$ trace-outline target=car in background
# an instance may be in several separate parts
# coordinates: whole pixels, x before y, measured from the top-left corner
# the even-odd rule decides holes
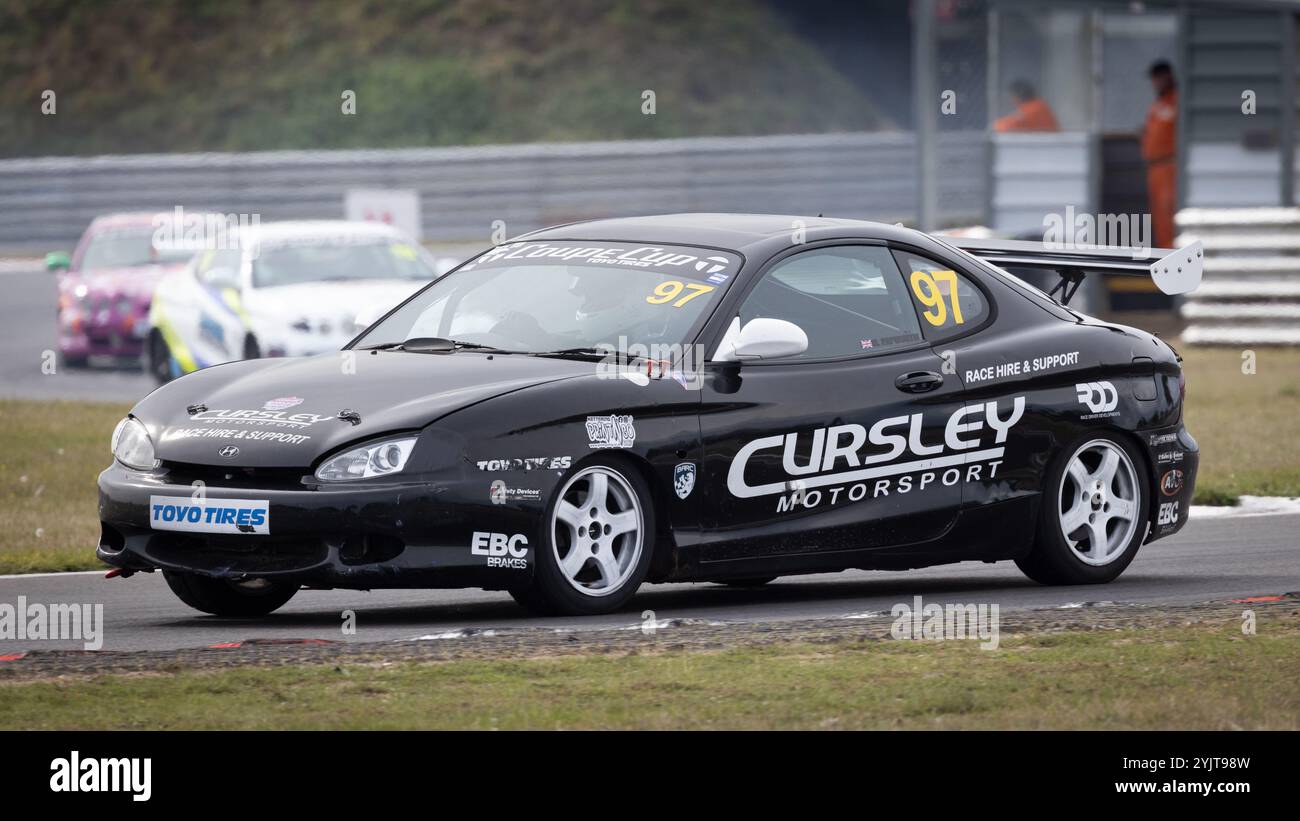
[[[174,217],[167,213],[120,213],[96,217],[87,228],[71,255],[66,252],[49,253],[45,265],[58,277],[58,350],[65,364],[75,367],[87,366],[91,357],[139,358],[148,335],[151,301],[155,286],[167,273],[180,269],[193,255],[193,251],[172,247],[157,247],[153,240],[158,228]]]
[[[212,365],[243,359],[311,355],[340,349],[366,326],[357,322],[376,318],[437,277],[440,266],[422,247],[396,229],[383,223],[321,220],[266,223],[240,228],[226,247],[200,251],[187,266],[160,281],[152,307],[144,367],[161,383]]]

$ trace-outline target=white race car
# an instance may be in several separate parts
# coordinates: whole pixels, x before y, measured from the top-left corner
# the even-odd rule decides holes
[[[189,265],[160,281],[154,294],[150,316],[152,329],[145,350],[145,366],[161,383],[211,365],[265,356],[304,356],[339,349],[365,327],[447,268],[395,228],[379,223],[339,221],[287,221],[243,227],[226,248],[199,251]]]

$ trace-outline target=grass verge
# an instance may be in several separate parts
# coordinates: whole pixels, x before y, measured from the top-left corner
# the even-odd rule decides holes
[[[1300,496],[1300,369],[1300,350],[1281,348],[1256,348],[1253,374],[1243,371],[1243,351],[1235,348],[1190,347],[1182,350],[1187,387],[1185,418],[1188,429],[1201,445],[1201,461],[1194,502],[1200,504],[1233,504],[1239,495]]]
[[[96,475],[111,463],[109,441],[113,428],[130,407],[113,403],[1,400],[0,405],[0,535],[0,573],[14,573],[95,569],[103,566],[93,555],[99,535]]]
[[[0,683],[0,726],[30,729],[598,729],[902,729],[949,728],[1300,729],[1300,621],[1260,621],[1259,634],[1245,637],[1235,623],[1003,636],[1000,650],[982,650],[973,642],[846,641],[827,644],[799,642],[717,651],[668,651],[618,655],[221,669],[217,671],[119,675]]]

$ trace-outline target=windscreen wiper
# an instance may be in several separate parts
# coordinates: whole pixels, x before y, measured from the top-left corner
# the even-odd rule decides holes
[[[539,357],[560,357],[583,358],[597,357],[603,359],[610,355],[611,351],[592,347],[576,347],[549,351],[534,352],[531,355]]]
[[[358,350],[398,350],[410,352],[431,353],[448,353],[458,350],[485,350],[495,352],[508,353],[512,352],[490,345],[433,337],[413,337],[401,342],[385,343],[367,346],[360,346]]]

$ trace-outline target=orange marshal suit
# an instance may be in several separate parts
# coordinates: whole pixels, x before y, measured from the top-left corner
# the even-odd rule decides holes
[[[1177,194],[1177,166],[1175,159],[1177,140],[1177,91],[1170,91],[1153,102],[1148,112],[1142,136],[1142,155],[1147,164],[1147,187],[1154,234],[1155,245],[1162,248],[1173,248],[1175,232],[1174,219]]]

